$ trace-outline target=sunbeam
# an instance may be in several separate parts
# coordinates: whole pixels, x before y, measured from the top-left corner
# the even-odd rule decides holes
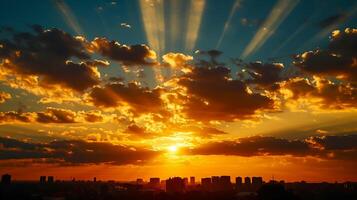
[[[79,35],[84,35],[84,34],[81,27],[78,22],[76,18],[68,5],[62,0],[55,0],[54,3],[56,7],[61,13],[64,19],[68,26],[72,28],[78,36]]]
[[[299,2],[299,0],[279,0],[274,7],[267,18],[257,32],[253,38],[244,50],[241,56],[242,59],[246,58],[259,49],[268,39],[275,31],[284,20]]]
[[[240,5],[242,0],[236,0],[232,8],[231,9],[229,16],[226,22],[225,22],[223,30],[216,45],[216,49],[218,49],[220,46],[223,40],[226,33],[226,32],[230,26],[232,19],[237,10],[238,8],[239,10]]]
[[[204,9],[206,3],[205,0],[191,0],[189,17],[187,23],[186,41],[185,44],[186,50],[192,51],[195,46],[198,35],[199,30],[201,23],[203,13]]]
[[[164,13],[163,0],[141,0],[139,1],[142,18],[147,39],[149,46],[154,49],[157,53],[157,58],[160,58],[165,48],[165,32]],[[156,81],[162,81],[162,76],[161,71],[155,68],[154,67],[155,77]]]

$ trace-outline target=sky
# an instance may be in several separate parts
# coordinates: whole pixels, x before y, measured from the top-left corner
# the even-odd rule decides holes
[[[17,180],[37,180],[40,175],[53,175],[57,179],[69,179],[132,180],[138,178],[184,176],[208,177],[214,175],[247,176],[262,176],[266,181],[272,178],[289,181],[357,181],[357,62],[357,2],[352,0],[265,0],[138,0],[88,1],[52,0],[44,1],[4,0],[0,3],[0,174],[9,173]]]

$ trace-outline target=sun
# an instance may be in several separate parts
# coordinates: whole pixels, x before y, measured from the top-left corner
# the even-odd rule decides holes
[[[168,147],[168,151],[171,153],[176,153],[178,151],[178,147],[175,145],[170,146]]]

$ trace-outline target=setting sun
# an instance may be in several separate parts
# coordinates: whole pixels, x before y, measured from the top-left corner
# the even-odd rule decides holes
[[[178,151],[178,147],[175,145],[170,146],[168,147],[168,151],[171,153],[176,153]]]

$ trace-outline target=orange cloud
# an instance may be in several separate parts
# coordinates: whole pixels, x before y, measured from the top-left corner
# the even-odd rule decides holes
[[[105,38],[95,38],[90,44],[88,48],[92,51],[100,53],[101,55],[117,61],[121,62],[126,65],[153,65],[157,64],[156,59],[156,53],[147,46],[145,45],[133,45],[129,46],[125,45],[122,45],[115,41],[109,41]]]
[[[307,106],[311,108],[315,108],[327,110],[339,110],[351,108],[357,108],[357,90],[353,86],[349,84],[339,83],[334,83],[325,79],[318,78],[314,77],[316,78],[312,82],[302,78],[295,78],[285,82],[281,84],[281,89],[280,91],[288,101],[287,103],[295,107],[298,107],[300,103],[304,103]]]
[[[5,102],[6,100],[11,99],[11,94],[4,92],[0,91],[0,104]]]
[[[126,85],[122,83],[110,83],[102,87],[96,87],[91,91],[90,95],[90,101],[95,105],[101,107],[112,107],[129,106],[132,111],[137,114],[143,113],[154,112],[158,112],[162,111],[162,102],[160,98],[160,89],[156,89],[150,90],[149,88],[141,87],[134,83],[130,83]]]
[[[309,51],[299,55],[295,56],[295,65],[303,71],[309,74],[321,76],[331,76],[341,80],[345,80],[353,82],[357,82],[357,55],[356,51],[357,41],[357,29],[348,28],[343,31],[336,30],[332,33],[331,40],[326,50],[321,50]]]
[[[184,105],[183,113],[184,111],[188,117],[200,121],[220,120],[227,121],[252,118],[259,110],[274,110],[274,101],[271,99],[259,93],[253,93],[249,90],[247,85],[243,82],[239,80],[235,80],[231,78],[229,69],[225,67],[200,67],[192,69],[192,72],[182,75],[179,79],[178,84],[187,90],[187,95],[182,97]]]

